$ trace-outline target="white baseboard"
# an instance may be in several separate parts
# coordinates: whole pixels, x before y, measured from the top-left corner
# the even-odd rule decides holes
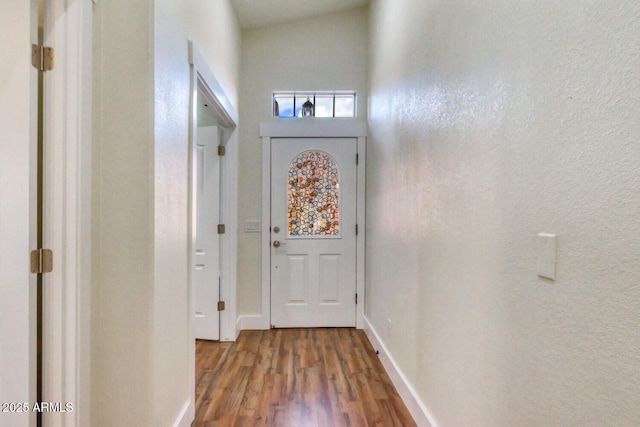
[[[236,325],[236,329],[238,332],[242,330],[260,330],[269,329],[264,327],[265,323],[262,315],[242,315],[238,317]]]
[[[236,331],[235,335],[236,341],[242,329],[242,316],[238,316],[236,322],[235,331]]]
[[[173,425],[176,427],[190,427],[192,423],[195,418],[195,409],[194,404],[190,401],[186,401],[181,411]]]
[[[437,427],[436,422],[426,407],[419,398],[415,390],[409,382],[392,357],[378,334],[373,327],[366,316],[364,318],[365,328],[365,332],[375,350],[379,350],[379,357],[384,367],[402,399],[418,426],[431,427]]]

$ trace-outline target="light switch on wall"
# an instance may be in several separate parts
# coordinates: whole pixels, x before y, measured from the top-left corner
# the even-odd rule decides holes
[[[261,221],[259,220],[246,220],[245,222],[245,226],[244,228],[245,232],[250,233],[261,232]]]
[[[542,277],[554,280],[556,279],[556,270],[557,234],[540,233],[538,236],[538,259],[537,274]]]

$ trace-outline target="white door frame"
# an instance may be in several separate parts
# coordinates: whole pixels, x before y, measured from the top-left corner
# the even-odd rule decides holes
[[[43,400],[50,402],[72,403],[74,412],[60,413],[43,413],[43,421],[46,425],[61,426],[85,426],[90,424],[91,266],[91,250],[92,82],[92,34],[93,16],[92,3],[87,1],[48,1],[46,7],[46,33],[45,45],[55,47],[55,69],[45,73],[45,152],[44,247],[54,250],[53,271],[43,276],[44,310]]]
[[[195,355],[194,292],[192,281],[191,267],[193,263],[192,254],[194,243],[194,235],[192,231],[196,212],[192,205],[193,197],[192,187],[194,168],[193,158],[197,135],[197,109],[199,92],[201,92],[214,112],[221,126],[229,131],[227,136],[223,128],[221,143],[225,148],[226,152],[221,164],[221,190],[223,194],[221,217],[226,227],[225,234],[221,235],[220,249],[221,253],[221,273],[223,281],[219,296],[226,306],[220,317],[220,341],[235,341],[237,336],[236,325],[237,237],[237,186],[238,140],[237,135],[238,113],[204,58],[193,42],[189,40],[189,63],[191,67],[191,103],[190,107],[189,164],[190,175],[189,196],[190,203],[188,216],[189,265],[188,279],[189,287],[189,338],[190,354],[189,377],[190,405],[188,410],[192,415],[184,418],[192,421],[195,410]]]
[[[271,207],[271,138],[357,138],[357,154],[358,152],[356,219],[358,230],[356,246],[356,290],[358,297],[358,302],[356,306],[356,328],[364,329],[365,274],[365,217],[366,137],[366,124],[355,120],[343,119],[336,119],[307,118],[303,119],[281,119],[277,122],[269,122],[260,124],[260,135],[262,139],[262,237],[261,241],[262,249],[262,314],[259,321],[261,329],[269,329],[271,325],[271,245],[270,241]]]

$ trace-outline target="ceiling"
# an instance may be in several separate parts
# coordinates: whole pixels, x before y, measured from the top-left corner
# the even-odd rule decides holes
[[[369,0],[230,0],[236,14],[241,28],[247,29],[284,23],[300,19],[323,15],[365,6],[369,4]]]

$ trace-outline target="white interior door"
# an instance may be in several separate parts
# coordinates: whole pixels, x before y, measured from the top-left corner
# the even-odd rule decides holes
[[[219,332],[220,320],[217,308],[220,292],[220,239],[217,229],[220,217],[220,161],[217,151],[219,140],[219,131],[217,126],[197,127],[197,140],[195,148],[195,175],[196,219],[194,227],[195,235],[195,241],[193,258],[193,279],[195,287],[195,335],[197,339],[219,340]]]
[[[357,138],[273,138],[271,146],[271,323],[276,327],[353,327],[356,323],[356,170]]]
[[[30,274],[29,251],[35,247],[35,182],[36,158],[35,147],[36,129],[34,121],[37,96],[35,81],[35,71],[30,64],[30,55],[32,19],[37,10],[29,1],[9,0],[3,3],[3,11],[0,15],[0,47],[5,59],[0,66],[0,128],[2,132],[0,143],[0,402],[0,426],[27,426],[35,418],[29,407],[35,400],[36,379],[35,364],[35,309],[36,275]]]

